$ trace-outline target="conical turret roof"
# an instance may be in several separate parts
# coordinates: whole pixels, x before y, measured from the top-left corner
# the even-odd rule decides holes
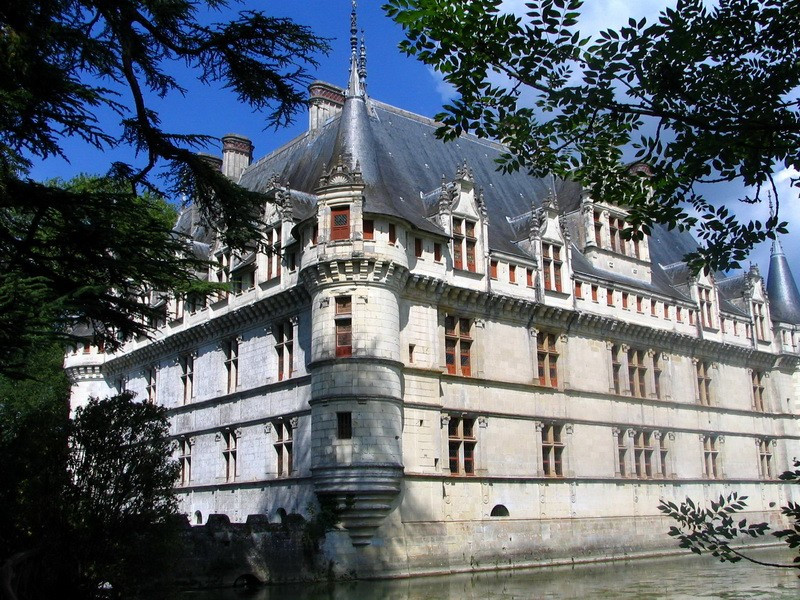
[[[773,244],[768,276],[767,291],[770,303],[770,311],[772,320],[787,323],[800,324],[800,292],[799,292],[780,242],[776,241]]]

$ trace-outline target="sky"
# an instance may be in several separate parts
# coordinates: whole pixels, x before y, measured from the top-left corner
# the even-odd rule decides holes
[[[366,39],[368,62],[368,92],[373,98],[421,115],[434,116],[453,93],[440,76],[414,59],[401,55],[396,46],[403,38],[402,30],[384,15],[381,9],[382,0],[360,0],[358,8],[359,25]],[[187,90],[186,96],[171,95],[162,100],[154,99],[151,107],[159,113],[164,129],[176,133],[201,133],[219,138],[228,133],[236,133],[249,137],[255,144],[255,160],[304,132],[307,126],[307,114],[299,113],[292,125],[281,130],[265,129],[266,119],[239,102],[233,93],[200,84],[192,73],[176,68],[171,70]],[[329,55],[318,57],[319,67],[313,73],[314,78],[342,86],[347,84],[349,57],[350,0],[245,0],[237,9],[262,10],[273,16],[283,16],[310,27],[317,35],[329,38],[332,49]],[[78,173],[103,174],[114,160],[135,161],[128,149],[99,152],[75,140],[65,140],[63,146],[70,160],[48,159],[35,165],[30,176],[40,180],[54,177],[69,178]],[[674,0],[586,0],[579,26],[584,34],[595,34],[605,28],[622,26],[630,17],[654,20],[663,7],[675,4]],[[790,234],[781,239],[795,277],[800,279],[800,202],[795,191],[790,190],[788,180],[790,173],[782,172],[777,175],[783,191],[782,218],[789,221]],[[766,278],[769,262],[769,243],[764,243],[753,252],[751,258]],[[741,219],[766,219],[767,207],[754,207],[740,204],[734,208]],[[713,195],[719,201],[734,197],[742,191],[734,185],[720,186]],[[113,131],[119,119],[112,113],[99,114],[101,124]],[[524,11],[525,0],[504,0],[504,8],[520,13]],[[219,146],[207,148],[208,152],[220,154]]]

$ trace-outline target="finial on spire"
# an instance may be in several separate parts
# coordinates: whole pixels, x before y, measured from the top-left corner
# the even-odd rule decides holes
[[[355,55],[357,51],[357,45],[358,41],[357,36],[358,32],[357,21],[357,0],[352,0],[351,20],[351,24],[350,31],[351,35],[350,39],[351,45],[351,52]]]
[[[360,49],[359,64],[359,76],[361,80],[363,86],[365,87],[367,71],[365,39],[362,28],[362,33]]]
[[[366,61],[366,51],[365,44],[362,37],[361,50],[361,54],[359,58],[358,37],[357,10],[357,4],[356,0],[352,0],[352,4],[350,34],[351,51],[349,80],[347,94],[348,97],[365,97]]]

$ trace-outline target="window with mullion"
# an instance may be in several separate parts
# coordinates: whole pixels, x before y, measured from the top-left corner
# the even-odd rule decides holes
[[[180,468],[180,485],[189,485],[191,480],[191,451],[192,449],[190,439],[184,438],[179,441],[179,456],[178,456]]]
[[[706,478],[717,479],[720,477],[719,462],[718,436],[714,435],[706,435],[703,439],[704,465],[704,474]]]
[[[540,385],[550,387],[558,387],[558,376],[557,363],[559,355],[556,347],[557,337],[554,333],[539,332],[537,335],[537,354],[538,380]]]
[[[647,369],[644,362],[644,351],[632,349],[628,351],[628,368],[630,388],[631,395],[634,397],[643,398],[646,396],[646,379]]]
[[[764,388],[763,379],[764,375],[762,371],[753,370],[751,375],[752,381],[752,388],[754,407],[756,411],[763,412],[765,411],[764,395],[765,386]]]
[[[449,469],[451,474],[471,476],[475,474],[475,452],[477,441],[475,437],[475,418],[461,418],[451,417],[448,426]]]
[[[237,339],[232,339],[225,342],[224,348],[225,358],[224,362],[226,371],[226,392],[229,393],[236,391],[238,384],[238,365],[239,343]]]
[[[471,376],[471,351],[472,339],[471,334],[472,320],[467,318],[449,315],[445,316],[445,354],[447,373],[467,376]]]
[[[758,445],[759,459],[759,473],[761,478],[767,479],[771,479],[774,477],[772,463],[772,459],[771,440],[767,439],[761,439],[757,441]]]
[[[651,432],[637,431],[634,437],[634,453],[636,476],[639,478],[652,478],[653,474],[652,465],[652,461],[654,449],[652,443],[652,436]]]
[[[235,481],[236,477],[238,439],[235,432],[231,430],[227,430],[223,432],[224,447],[223,450],[223,456],[225,464],[225,481],[230,482]]]
[[[352,296],[341,296],[336,298],[335,317],[336,357],[346,357],[352,355]]]
[[[273,422],[276,434],[276,441],[274,445],[276,456],[277,473],[278,477],[291,475],[293,471],[293,429],[291,423],[284,420]]]
[[[280,381],[291,377],[294,371],[293,364],[293,351],[294,347],[293,332],[293,323],[289,320],[278,324],[275,329],[276,335],[276,351],[278,363],[278,380]]]
[[[542,472],[545,477],[563,477],[563,454],[565,446],[562,439],[563,425],[548,424],[542,425],[542,437],[541,441],[542,449]]]
[[[698,389],[698,398],[701,405],[707,406],[711,406],[711,387],[710,364],[704,361],[697,361],[696,366],[696,377]]]

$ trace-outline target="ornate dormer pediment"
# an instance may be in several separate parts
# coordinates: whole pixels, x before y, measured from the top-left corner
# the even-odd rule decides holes
[[[329,188],[345,186],[363,186],[364,182],[358,161],[356,161],[355,165],[352,169],[349,165],[351,161],[349,155],[340,154],[337,161],[329,170],[323,167],[323,174],[320,179],[316,190],[318,193]]]

